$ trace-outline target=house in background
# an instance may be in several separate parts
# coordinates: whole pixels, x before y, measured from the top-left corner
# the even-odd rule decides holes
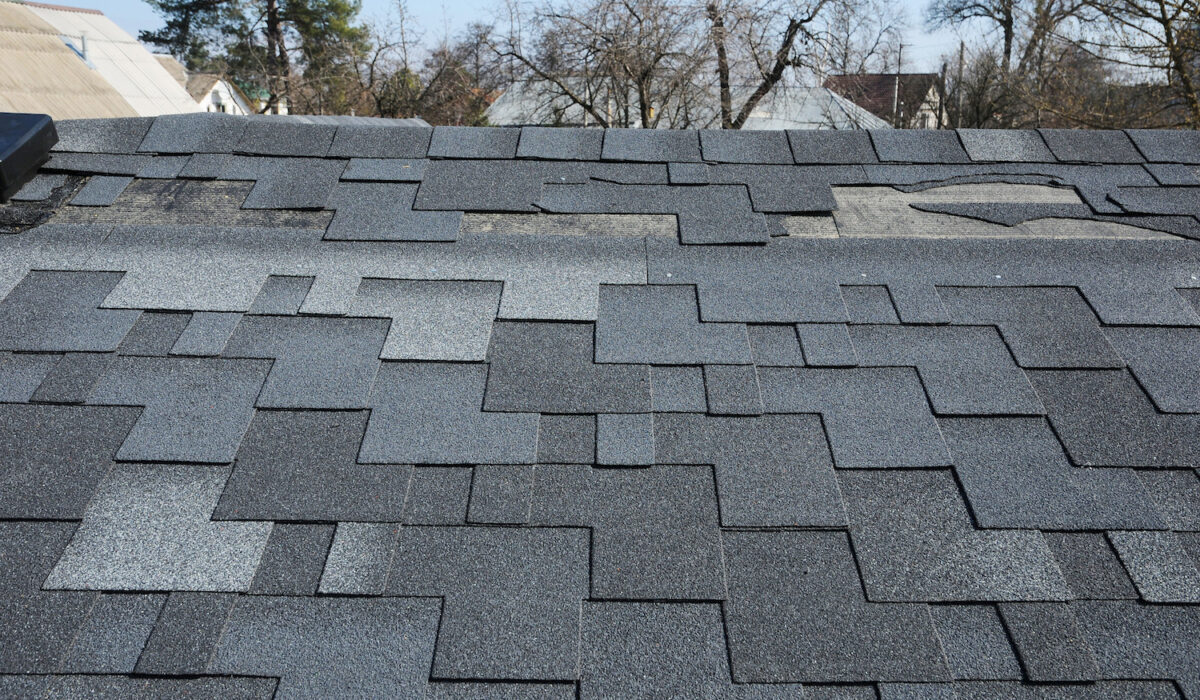
[[[149,51],[99,11],[32,2],[0,1],[0,110],[45,113],[56,119],[92,117],[145,116],[199,111],[199,107],[187,92]]]
[[[862,107],[826,88],[782,85],[774,89],[758,103],[743,127],[747,130],[768,129],[835,129],[890,128],[890,124]],[[509,86],[484,112],[489,124],[500,126],[542,125],[561,126],[597,126],[595,119],[550,84],[540,81],[520,81]],[[712,108],[706,111],[692,109],[690,125],[695,128],[714,128],[720,125],[719,114]],[[734,91],[734,105],[740,104],[753,88],[741,88]]]
[[[896,128],[936,129],[945,127],[945,115],[941,100],[942,88],[940,76],[934,73],[873,73],[869,74],[841,75],[831,76],[825,80],[824,86],[855,103]]]
[[[90,117],[138,117],[137,111],[80,53],[61,38],[59,30],[34,13],[28,5],[0,0],[0,111],[50,114],[55,120]]]
[[[187,76],[187,91],[200,106],[202,111],[224,113],[238,115],[247,115],[256,113],[249,99],[236,85],[216,74],[198,73]]]
[[[97,10],[83,9],[25,1],[24,7],[57,30],[62,39],[126,101],[139,116],[151,116],[198,111],[196,104],[152,54],[134,38]]]

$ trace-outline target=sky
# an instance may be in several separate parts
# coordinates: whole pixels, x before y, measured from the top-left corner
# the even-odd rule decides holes
[[[488,21],[498,0],[408,0],[409,12],[428,40],[434,40],[445,35],[452,36],[472,21]],[[956,50],[959,42],[958,36],[949,30],[930,34],[921,27],[921,17],[926,0],[901,0],[908,10],[910,25],[904,45],[904,71],[909,72],[935,72],[939,70],[941,57]],[[58,3],[98,9],[135,37],[140,30],[159,28],[163,23],[142,0],[54,0]],[[367,20],[384,21],[395,4],[395,0],[363,0],[363,17]]]

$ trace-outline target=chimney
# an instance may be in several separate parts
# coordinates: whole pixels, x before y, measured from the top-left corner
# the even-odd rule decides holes
[[[86,32],[81,34],[80,50],[82,58],[85,62],[89,62],[88,40]]]

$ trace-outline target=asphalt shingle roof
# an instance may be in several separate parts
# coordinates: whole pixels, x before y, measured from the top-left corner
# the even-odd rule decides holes
[[[421,128],[276,124],[265,118],[203,116],[58,124],[63,144],[0,218],[0,695],[54,697],[92,694],[227,697],[1200,698],[1200,207],[1195,134],[1155,132],[712,133]]]

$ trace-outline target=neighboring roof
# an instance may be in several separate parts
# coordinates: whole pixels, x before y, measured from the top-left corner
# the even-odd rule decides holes
[[[186,88],[189,76],[185,66],[172,56],[163,54],[153,54],[154,58],[164,67],[175,81]]]
[[[125,117],[137,114],[127,101],[60,38],[58,30],[36,15],[29,6],[0,0],[0,87],[0,111],[48,114],[57,119],[85,117]]]
[[[757,132],[416,128],[187,114],[148,120],[63,122],[53,159],[0,216],[0,353],[0,675],[0,689],[13,696],[488,697],[853,697],[1174,698],[1200,695],[1200,182],[1200,136],[1194,132],[764,131]]]
[[[194,100],[198,101],[207,96],[221,79],[218,74],[194,73],[188,76],[186,86],[187,92]]]
[[[832,75],[824,81],[824,86],[851,100],[882,119],[889,121],[894,117],[893,109],[897,92],[897,77],[899,77],[899,101],[911,112],[914,107],[923,104],[938,84],[939,76],[935,73],[879,73],[875,74]]]
[[[82,51],[81,37],[86,35],[88,60],[102,78],[110,84],[140,116],[151,116],[198,111],[198,105],[153,55],[130,35],[98,11],[29,3],[27,7]]]
[[[777,87],[760,102],[745,125],[745,129],[835,129],[890,128],[889,124],[846,99],[825,88],[782,85]],[[545,125],[595,125],[594,119],[587,119],[583,109],[565,97],[555,88],[539,81],[519,81],[509,86],[486,110],[485,115],[489,123],[498,126]],[[695,123],[719,122],[718,114],[699,114],[694,116]],[[734,103],[739,104],[752,92],[752,88],[738,88]]]

